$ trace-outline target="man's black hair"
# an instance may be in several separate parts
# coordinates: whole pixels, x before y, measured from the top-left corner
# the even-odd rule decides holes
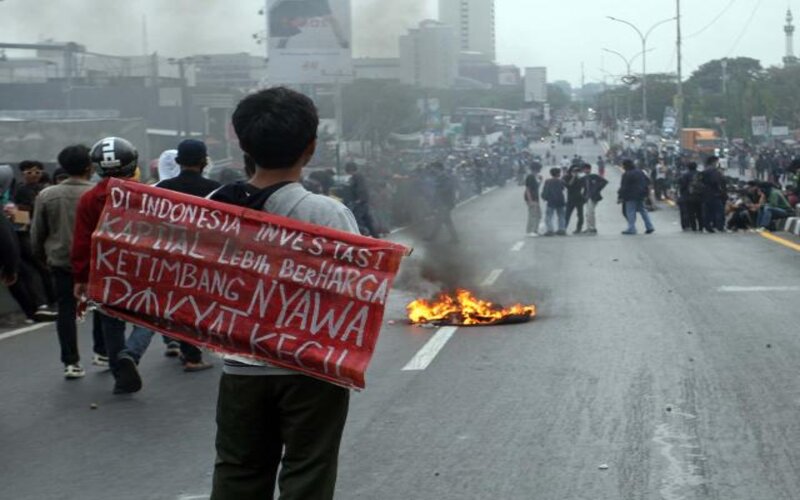
[[[256,166],[255,162],[251,156],[247,154],[243,155],[244,170],[246,175],[248,179],[254,176],[256,171]]]
[[[90,149],[84,145],[73,145],[65,148],[60,152],[57,158],[58,163],[66,172],[69,176],[78,176],[86,174],[91,167]]]
[[[696,171],[698,168],[698,164],[695,162],[689,162],[687,165],[688,170],[692,171]]]
[[[312,100],[299,92],[283,87],[274,87],[247,96],[238,105],[232,117],[232,122],[242,150],[253,158],[258,167],[266,169],[288,169],[294,166],[317,137],[319,122],[317,110]]]
[[[561,169],[559,168],[551,168],[550,171],[551,176],[554,177],[560,177],[561,173]]]
[[[705,163],[706,166],[711,166],[718,162],[719,162],[720,158],[714,155],[710,155],[706,160]]]
[[[348,173],[353,173],[357,171],[358,170],[358,166],[353,162],[347,162],[345,166],[345,172]]]
[[[542,169],[542,164],[538,162],[534,162],[530,164],[530,171],[533,173],[539,173]]]
[[[624,159],[622,163],[624,170],[631,170],[635,169],[635,165],[632,160],[628,159]]]
[[[44,166],[41,162],[33,160],[25,160],[19,163],[19,168],[20,172],[24,172],[31,169],[35,168],[39,168],[40,170],[44,170]]]

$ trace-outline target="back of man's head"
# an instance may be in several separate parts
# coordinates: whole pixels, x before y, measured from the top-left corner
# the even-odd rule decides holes
[[[306,153],[313,153],[319,122],[317,110],[311,99],[300,93],[284,87],[274,87],[249,95],[240,102],[232,117],[233,126],[239,140],[241,149],[253,159],[258,167],[266,169],[289,169],[296,165]]]
[[[87,174],[91,169],[90,149],[84,145],[73,145],[65,148],[60,152],[57,158],[58,163],[66,172],[70,176],[82,176]]]
[[[622,165],[624,170],[629,171],[635,169],[635,165],[632,160],[628,159],[624,159],[626,160],[623,160]]]
[[[718,157],[714,155],[710,155],[706,160],[705,165],[707,169],[713,168],[717,167],[716,166],[719,162],[719,157]]]
[[[689,162],[687,165],[688,170],[691,171],[697,171],[698,167],[698,164],[695,162]]]
[[[345,172],[349,174],[352,174],[357,172],[358,170],[358,166],[353,162],[348,162],[345,166]]]
[[[557,178],[561,176],[561,169],[557,168],[552,168],[550,171],[550,173],[553,178]]]

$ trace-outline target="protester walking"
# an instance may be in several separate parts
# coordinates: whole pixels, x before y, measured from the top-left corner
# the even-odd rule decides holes
[[[218,182],[204,178],[202,174],[208,163],[208,156],[206,144],[201,141],[192,139],[186,139],[179,144],[173,160],[180,170],[176,176],[171,176],[167,170],[169,162],[165,162],[164,169],[160,161],[159,166],[160,175],[165,178],[155,185],[160,188],[204,198],[221,187]],[[212,364],[204,361],[202,351],[188,342],[181,341],[177,344],[185,372],[197,372],[212,368]],[[173,340],[167,343],[167,355],[174,352]]]
[[[211,500],[272,499],[277,481],[281,500],[328,500],[333,498],[336,480],[339,447],[348,411],[349,391],[341,387],[249,359],[230,357],[225,360],[224,372],[220,383],[217,411],[216,459]],[[303,169],[314,155],[319,120],[316,108],[308,97],[287,88],[278,87],[251,94],[239,103],[231,119],[242,150],[255,160],[256,173],[249,182],[259,192],[247,198],[248,207],[259,207],[270,213],[355,234],[359,233],[358,224],[348,208],[332,198],[309,193],[300,183]]]
[[[539,227],[541,223],[540,188],[540,175],[542,166],[539,162],[535,162],[530,165],[530,172],[524,180],[525,189],[525,193],[524,197],[528,210],[527,228],[526,232],[528,237],[539,237]]]
[[[554,168],[550,170],[551,178],[546,181],[542,190],[541,199],[547,203],[545,220],[547,228],[547,232],[544,236],[550,236],[557,235],[562,236],[566,235],[566,199],[565,194],[566,186],[561,177],[561,168]],[[553,217],[557,217],[557,228],[554,224]]]
[[[89,180],[92,172],[92,166],[88,147],[81,145],[66,147],[58,156],[58,163],[69,177],[57,185],[43,189],[37,199],[31,231],[31,240],[34,257],[48,264],[54,286],[58,308],[56,326],[65,378],[70,379],[82,378],[86,373],[81,364],[78,344],[76,319],[77,303],[74,293],[74,283],[70,258],[77,208],[80,198],[94,186]],[[93,364],[100,366],[108,366],[108,360],[101,328],[94,324],[93,335]]]
[[[646,230],[646,234],[653,234],[655,230],[645,206],[645,201],[649,194],[649,181],[646,174],[636,167],[632,160],[627,159],[623,161],[624,173],[622,177],[621,184],[618,194],[620,202],[623,203],[624,211],[628,224],[627,229],[621,233],[624,235],[637,235],[636,222],[636,217],[638,213],[643,220]]]
[[[132,179],[136,176],[138,167],[138,152],[132,144],[124,139],[110,136],[98,142],[90,151],[90,158],[102,180],[96,185],[81,196],[77,207],[73,242],[71,252],[71,262],[75,287],[75,297],[79,300],[85,300],[90,271],[91,245],[91,236],[98,224],[107,198],[108,185],[111,178]],[[113,394],[137,393],[143,385],[137,369],[137,364],[149,345],[153,333],[145,328],[134,327],[126,343],[125,334],[126,322],[103,314],[101,320],[103,335],[110,368],[115,380]]]
[[[602,192],[608,184],[608,181],[600,175],[592,173],[592,166],[588,163],[583,165],[582,194],[586,203],[586,233],[589,235],[597,235],[596,209],[598,204],[603,200]]]

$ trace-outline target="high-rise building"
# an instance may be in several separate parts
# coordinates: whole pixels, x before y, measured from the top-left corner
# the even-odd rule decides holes
[[[494,61],[496,56],[495,41],[495,0],[439,0],[439,20],[444,24],[455,26],[461,52],[478,53],[489,61]]]
[[[798,59],[795,55],[794,50],[794,41],[793,39],[795,28],[793,24],[793,15],[790,9],[788,9],[786,17],[786,24],[784,28],[784,31],[786,35],[786,54],[783,61],[786,66],[798,64]]]
[[[429,20],[421,22],[418,28],[409,30],[408,34],[401,36],[399,40],[400,68],[401,82],[425,88],[440,89],[449,88],[453,86],[458,75],[458,57],[459,53],[453,26]]]

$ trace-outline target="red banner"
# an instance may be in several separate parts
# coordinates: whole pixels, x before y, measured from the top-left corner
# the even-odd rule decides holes
[[[364,375],[375,348],[392,282],[408,249],[397,244],[358,236],[258,211],[241,208],[131,182],[111,180],[108,200],[93,238],[89,299],[99,304],[105,313],[204,348],[263,361],[346,387],[364,389]]]

